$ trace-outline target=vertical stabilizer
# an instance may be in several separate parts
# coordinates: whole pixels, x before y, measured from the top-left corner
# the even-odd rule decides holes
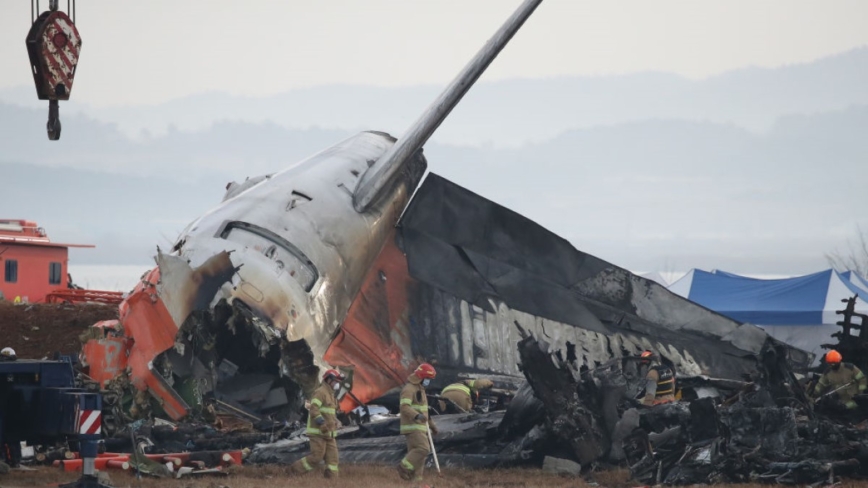
[[[424,145],[432,134],[533,12],[543,0],[526,0],[520,6],[441,94],[393,146],[364,174],[353,195],[353,203],[356,211],[363,212],[375,201],[379,193],[394,177],[411,155]]]

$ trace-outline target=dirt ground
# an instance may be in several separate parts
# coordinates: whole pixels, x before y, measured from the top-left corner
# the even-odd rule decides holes
[[[101,320],[116,319],[118,307],[99,304],[76,305],[62,304],[21,304],[15,305],[8,301],[0,301],[0,347],[12,347],[20,359],[39,359],[52,356],[56,351],[65,354],[77,354],[81,347],[78,337],[89,326]]]
[[[138,481],[131,472],[110,471],[109,475],[112,485],[118,488],[282,488],[289,486],[303,488],[344,487],[353,488],[404,487],[428,486],[440,488],[469,488],[474,487],[531,488],[535,487],[580,488],[604,487],[609,488],[631,488],[637,485],[629,479],[629,473],[625,470],[600,472],[581,477],[568,477],[544,473],[538,469],[518,469],[482,470],[446,469],[440,478],[433,472],[427,472],[424,483],[411,483],[400,480],[394,468],[382,466],[342,466],[340,478],[336,480],[327,480],[317,474],[311,474],[301,477],[291,477],[285,466],[245,466],[234,470],[228,475],[178,479],[159,479],[144,477]],[[77,475],[62,472],[58,469],[44,467],[34,471],[25,472],[15,471],[7,475],[0,476],[0,488],[51,486],[76,480]],[[845,481],[835,486],[842,488],[868,488],[868,482],[858,481]],[[722,487],[759,488],[771,485],[745,484],[741,485],[717,485]]]
[[[565,477],[544,473],[536,469],[476,470],[445,469],[443,477],[437,477],[436,473],[426,473],[425,483],[410,483],[401,480],[393,467],[377,466],[342,466],[340,478],[336,480],[325,480],[321,475],[312,473],[302,477],[290,477],[287,468],[282,466],[247,466],[238,469],[228,475],[178,479],[165,479],[143,478],[139,481],[129,472],[111,471],[109,475],[114,487],[147,488],[283,488],[287,486],[304,488],[345,487],[359,488],[431,486],[439,488],[490,487],[518,488],[533,487],[584,487],[603,486],[617,488],[626,488],[636,485],[629,482],[627,473],[622,471],[600,473],[587,479],[571,477]],[[51,486],[61,482],[74,481],[78,476],[65,473],[53,468],[43,468],[34,472],[13,472],[0,478],[0,487]]]

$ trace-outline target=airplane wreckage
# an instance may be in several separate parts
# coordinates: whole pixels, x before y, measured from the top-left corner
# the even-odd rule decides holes
[[[383,132],[363,132],[279,172],[229,184],[221,204],[187,226],[169,252],[157,251],[156,268],[145,274],[119,308],[119,319],[92,325],[80,356],[88,376],[104,390],[105,429],[110,433],[137,419],[169,418],[178,421],[222,411],[287,425],[302,418],[304,398],[316,386],[320,370],[334,366],[349,374],[340,396],[344,412],[388,396],[423,361],[436,365],[439,374],[430,388],[437,389],[462,378],[491,377],[498,388],[514,390],[535,375],[529,369],[561,362],[576,375],[629,359],[645,349],[654,350],[683,377],[696,378],[697,392],[724,385],[742,387],[740,379],[757,371],[757,357],[771,346],[785,352],[790,363],[806,367],[813,358],[806,352],[777,343],[760,328],[732,320],[675,295],[659,285],[579,250],[534,222],[434,174],[425,175],[427,163],[421,147],[542,0],[526,0],[455,79],[399,140]],[[453,434],[441,422],[441,438],[470,440],[486,438],[504,412],[491,412],[468,433],[457,418]],[[591,442],[577,448],[582,464],[600,457],[604,437],[588,412],[585,435]],[[367,440],[343,439],[342,458],[352,463],[353,442],[360,460],[372,458]],[[500,460],[508,450],[518,460],[537,431],[523,430],[517,443],[493,456]],[[520,388],[511,405],[532,404],[544,395],[537,386]],[[530,366],[522,345],[530,340],[546,345]],[[260,452],[260,460],[304,447],[298,438],[280,449]],[[490,464],[492,453],[482,450],[480,465]]]

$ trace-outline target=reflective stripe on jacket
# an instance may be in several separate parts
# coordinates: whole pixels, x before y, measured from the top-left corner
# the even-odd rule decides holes
[[[469,386],[462,383],[455,383],[448,386],[442,390],[442,393],[446,393],[452,391],[459,391],[469,396],[471,395],[471,391],[472,385]]]
[[[656,399],[669,395],[673,395],[675,391],[675,376],[672,370],[668,367],[662,365],[658,365],[651,368],[657,372],[657,386],[655,394]]]

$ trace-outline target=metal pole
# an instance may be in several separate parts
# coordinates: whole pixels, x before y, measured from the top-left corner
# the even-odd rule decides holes
[[[434,445],[432,435],[430,431],[430,425],[426,422],[426,431],[429,443],[430,448],[435,462],[435,466],[438,474],[438,476],[442,476],[438,458]]]
[[[85,457],[82,461],[82,474],[85,476],[96,476],[95,471],[95,458],[89,457]]]

